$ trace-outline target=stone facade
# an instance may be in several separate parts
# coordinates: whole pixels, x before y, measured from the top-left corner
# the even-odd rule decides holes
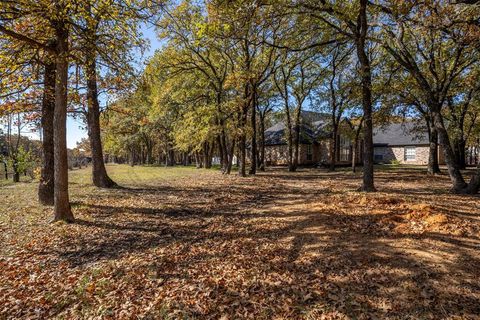
[[[374,159],[375,163],[382,163],[387,164],[393,161],[397,161],[402,164],[423,165],[427,165],[429,158],[429,145],[410,145],[388,146],[374,147]],[[300,144],[299,149],[299,165],[310,165],[319,164],[328,165],[330,162],[330,140],[325,139],[311,145],[305,144]],[[265,157],[267,165],[288,165],[287,159],[288,149],[287,145],[268,145],[265,149]],[[337,153],[337,165],[349,165],[351,162],[351,145],[347,159],[342,159]],[[357,149],[357,163],[362,163],[362,149],[361,142]],[[439,146],[439,164],[444,164],[444,156],[441,148]],[[406,149],[410,149],[411,154],[411,159],[407,160]],[[412,157],[414,153],[414,160]]]
[[[322,164],[326,165],[330,163],[331,143],[330,139],[324,139],[310,145],[306,144],[300,144],[299,149],[299,165],[305,165]],[[287,165],[288,145],[267,145],[265,148],[265,157],[267,165]],[[350,155],[347,156],[348,160],[341,160],[338,152],[337,159],[336,163],[339,165],[349,165],[351,162],[351,145],[348,151]],[[357,163],[361,163],[361,149],[359,146],[357,156]],[[312,155],[308,156],[309,152]]]
[[[402,164],[423,165],[427,165],[429,157],[429,145],[417,145],[415,146],[397,146],[375,147],[374,150],[374,158],[376,163],[390,163],[393,161],[397,161]],[[414,148],[415,152],[415,159],[406,159],[406,148]],[[443,157],[440,156],[442,152],[439,152],[439,163],[442,163]]]
[[[320,156],[322,153],[321,148],[321,144],[313,144],[309,145],[305,144],[299,144],[299,165],[312,165],[320,162]],[[287,165],[288,147],[287,145],[271,145],[265,147],[265,159],[267,165]]]

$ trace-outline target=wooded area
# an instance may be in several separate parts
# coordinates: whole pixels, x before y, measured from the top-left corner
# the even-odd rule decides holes
[[[476,318],[480,313],[480,288],[474,279],[479,275],[474,266],[478,261],[480,201],[480,1],[447,1],[207,0],[0,0],[0,227],[5,248],[0,251],[0,267],[7,271],[0,279],[0,318],[134,318],[140,315],[147,318],[323,318]],[[153,281],[145,299],[120,308],[118,300],[107,295],[116,291],[113,271],[122,273],[123,289],[134,290],[129,266]],[[81,121],[89,135],[73,148],[67,148],[67,117]],[[35,301],[29,296],[39,288],[21,289],[29,271],[25,266],[44,271],[43,293]],[[160,45],[150,57],[147,32],[154,32]],[[410,289],[433,275],[437,278],[419,291]],[[93,275],[93,264],[107,261],[108,268]],[[53,296],[65,294],[75,287],[76,295],[58,302]],[[54,281],[70,282],[71,288],[55,288]],[[104,288],[94,279],[103,272],[106,283]],[[391,278],[400,269],[409,280]],[[222,254],[232,273],[221,269]],[[339,285],[343,275],[354,287]],[[370,281],[377,283],[378,293],[369,288]],[[277,274],[265,276],[267,265]],[[429,256],[444,269],[430,265]],[[393,283],[402,286],[397,297]],[[216,254],[206,250],[219,245]],[[202,272],[208,262],[213,269]],[[447,291],[439,290],[443,280]],[[315,282],[326,280],[318,289]],[[211,276],[191,280],[207,273]]]

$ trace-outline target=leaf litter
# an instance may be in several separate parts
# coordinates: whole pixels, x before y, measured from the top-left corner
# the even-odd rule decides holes
[[[275,170],[246,179],[210,172],[195,178],[161,181],[148,188],[136,184],[129,189],[86,193],[75,199],[74,212],[78,220],[75,224],[46,224],[50,209],[18,211],[14,220],[0,225],[4,244],[0,252],[0,319],[86,318],[93,319],[379,319],[478,319],[480,312],[479,198],[428,192],[433,187],[447,190],[448,182],[443,176],[432,180],[417,172],[397,172],[395,181],[389,178],[390,173],[377,173],[377,194],[365,194],[354,191],[360,180],[345,173],[330,174],[322,171],[306,170],[287,176],[283,170]]]

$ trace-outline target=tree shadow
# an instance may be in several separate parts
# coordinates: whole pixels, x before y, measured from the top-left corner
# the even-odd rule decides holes
[[[60,250],[54,252],[58,259],[74,267],[84,267],[100,261],[118,260],[131,255],[153,252],[142,265],[130,266],[140,273],[153,273],[165,286],[177,284],[175,289],[189,297],[194,296],[191,287],[208,289],[212,292],[205,301],[205,313],[183,306],[193,317],[214,318],[243,307],[259,318],[319,318],[324,315],[352,318],[421,318],[476,317],[480,312],[479,256],[480,240],[478,234],[456,235],[434,231],[415,233],[408,230],[398,231],[385,222],[400,213],[386,206],[384,213],[346,214],[333,208],[301,207],[315,201],[320,203],[331,196],[348,199],[340,187],[359,182],[358,177],[320,172],[291,175],[280,172],[268,172],[255,177],[255,181],[237,183],[226,191],[221,189],[225,185],[179,186],[160,186],[156,188],[123,188],[114,195],[122,199],[141,197],[144,201],[133,201],[131,206],[102,204],[101,199],[112,195],[103,195],[94,201],[83,199],[75,203],[85,212],[75,225],[81,230],[65,240]],[[416,202],[430,200],[427,186],[401,189],[389,184],[390,176],[386,173],[377,179],[385,185],[383,196],[393,198],[399,195],[413,197]],[[468,212],[460,196],[449,195],[455,209],[442,203],[437,206],[447,215],[469,215],[472,222],[480,216],[480,212]],[[334,189],[319,183],[328,178],[333,185],[343,183]],[[241,281],[233,277],[230,269],[244,276]],[[407,172],[401,179],[409,180],[415,175]],[[213,284],[211,280],[223,277],[224,281]],[[346,203],[347,209],[358,205]],[[260,183],[253,190],[251,183]],[[224,307],[223,311],[217,310],[219,305]]]

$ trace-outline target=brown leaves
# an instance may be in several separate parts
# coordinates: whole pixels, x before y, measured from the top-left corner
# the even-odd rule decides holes
[[[157,319],[168,318],[235,319],[378,319],[454,317],[473,317],[479,312],[478,263],[478,221],[470,219],[479,216],[470,209],[478,205],[479,198],[424,192],[434,185],[448,185],[448,181],[425,182],[419,172],[417,180],[402,181],[400,172],[392,182],[391,173],[377,176],[380,194],[356,193],[353,182],[341,174],[332,175],[319,171],[306,171],[285,176],[285,172],[273,171],[254,178],[225,177],[215,172],[185,171],[170,179],[147,178],[154,172],[167,172],[160,168],[108,167],[115,179],[122,181],[118,170],[128,170],[132,189],[101,191],[73,183],[74,209],[79,221],[74,225],[60,224],[51,225],[40,223],[50,215],[22,199],[17,208],[30,207],[29,211],[20,210],[3,224],[5,242],[0,257],[0,318],[34,318]],[[88,180],[88,172],[83,170],[82,179]],[[400,193],[399,182],[407,192]]]

